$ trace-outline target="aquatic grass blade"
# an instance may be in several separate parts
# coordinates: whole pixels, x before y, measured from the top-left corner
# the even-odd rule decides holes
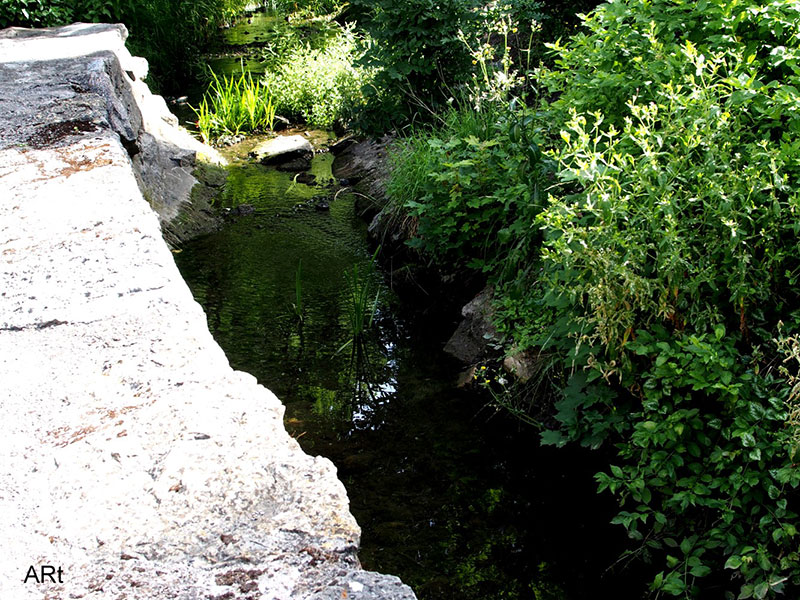
[[[296,314],[301,322],[304,320],[304,316],[302,292],[302,259],[299,259],[298,266],[295,275],[295,302],[293,306]]]
[[[275,106],[270,90],[264,82],[255,80],[250,72],[245,70],[242,63],[239,76],[220,76],[211,71],[211,81],[206,95],[198,108],[191,107],[198,116],[198,127],[204,140],[209,141],[213,138],[225,134],[237,135],[243,131],[271,130],[274,126]]]

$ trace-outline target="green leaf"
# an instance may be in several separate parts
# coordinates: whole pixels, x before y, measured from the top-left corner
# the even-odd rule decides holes
[[[753,584],[746,584],[741,587],[739,597],[738,595],[737,600],[747,600],[753,596],[754,588]]]
[[[667,555],[666,560],[668,567],[673,568],[677,567],[679,565],[681,561],[677,558],[671,555]]]
[[[540,433],[540,440],[543,445],[553,445],[561,447],[566,443],[566,439],[559,431],[555,430],[545,430]]]
[[[656,590],[660,589],[663,583],[664,574],[663,571],[657,574],[654,579],[651,585],[651,590]]]
[[[724,566],[725,569],[738,569],[742,564],[742,560],[740,556],[736,555],[733,555],[729,557]]]
[[[762,581],[756,585],[753,592],[753,596],[757,599],[763,599],[766,595],[769,589],[769,585],[767,581]]]
[[[694,541],[692,538],[684,538],[679,546],[681,550],[684,555],[688,555],[693,547]]]
[[[690,573],[697,577],[703,577],[711,573],[711,568],[707,566],[703,565],[699,565],[691,568]]]

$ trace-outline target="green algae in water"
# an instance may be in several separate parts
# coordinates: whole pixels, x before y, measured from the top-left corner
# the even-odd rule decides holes
[[[295,183],[295,175],[256,164],[232,166],[222,207],[233,211],[243,203],[252,206],[255,214],[238,217],[220,231],[188,244],[177,258],[197,299],[206,308],[210,329],[236,367],[252,373],[282,398],[309,401],[323,413],[347,413],[346,396],[365,385],[357,365],[351,365],[350,352],[337,352],[350,336],[346,316],[350,293],[345,275],[355,264],[370,275],[373,290],[384,286],[379,275],[369,270],[371,257],[366,248],[364,223],[356,215],[352,198],[344,194],[336,195],[330,171],[331,155],[321,153],[314,158],[311,170],[320,186]],[[388,357],[379,342],[379,328],[367,350],[371,390],[389,389]],[[296,271],[302,261],[303,320],[298,319],[293,308],[296,298]],[[358,424],[373,408],[349,403],[350,412]],[[317,210],[321,201],[329,206],[329,210]],[[381,296],[388,299],[391,295],[384,289]]]
[[[321,48],[338,32],[338,24],[329,22],[324,19],[297,19],[287,20],[286,16],[278,12],[264,11],[253,13],[222,32],[222,44],[230,49],[245,46],[266,48],[267,52],[275,57],[280,59],[281,51],[287,48],[308,45],[312,50]]]
[[[242,66],[256,76],[268,69],[273,69],[282,64],[295,48],[306,47],[315,50],[324,48],[328,42],[336,37],[342,31],[338,24],[320,20],[294,20],[289,23],[283,15],[267,11],[254,13],[223,31],[217,50],[206,57],[207,66],[218,75],[231,75],[240,72]]]

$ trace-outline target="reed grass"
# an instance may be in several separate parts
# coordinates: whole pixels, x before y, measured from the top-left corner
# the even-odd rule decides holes
[[[205,142],[209,143],[222,135],[236,135],[243,131],[254,132],[274,129],[275,109],[269,87],[261,81],[253,79],[252,75],[242,67],[241,75],[228,77],[224,75],[221,78],[212,72],[212,80],[207,93],[197,108],[192,107],[197,116],[197,126]]]
[[[378,248],[373,255],[369,264],[364,268],[360,270],[358,264],[354,264],[351,271],[346,271],[345,276],[350,292],[347,307],[347,315],[350,338],[340,348],[337,353],[350,346],[355,353],[363,343],[365,334],[371,328],[376,315],[380,296],[380,289],[373,289],[370,276],[374,269],[376,258],[380,248]]]

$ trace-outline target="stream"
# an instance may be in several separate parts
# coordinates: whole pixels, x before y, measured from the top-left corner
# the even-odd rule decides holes
[[[593,475],[604,461],[586,450],[540,448],[536,431],[491,408],[490,398],[453,385],[461,367],[441,351],[457,323],[450,311],[419,313],[396,298],[386,275],[374,263],[364,224],[350,197],[331,176],[331,154],[316,153],[310,172],[317,178],[313,184],[296,183],[293,175],[243,159],[233,161],[220,208],[230,215],[220,231],[188,242],[176,251],[175,259],[194,296],[206,312],[210,329],[234,368],[251,373],[285,403],[285,427],[309,454],[331,458],[348,492],[352,511],[363,530],[359,555],[364,568],[400,576],[422,600],[496,598],[554,600],[611,597],[621,600],[641,598],[642,578],[625,571],[607,571],[625,547],[624,530],[608,524],[616,509],[610,497],[596,495]],[[270,32],[279,31],[273,16],[262,13],[225,32],[232,60],[221,51],[214,55],[213,66],[221,72],[234,72],[244,63],[254,69],[264,66],[240,46],[256,42],[262,48]],[[354,291],[365,292],[375,316],[368,333],[353,342],[350,322]],[[307,132],[318,146],[330,141],[324,132]],[[242,157],[247,148],[232,149]]]

